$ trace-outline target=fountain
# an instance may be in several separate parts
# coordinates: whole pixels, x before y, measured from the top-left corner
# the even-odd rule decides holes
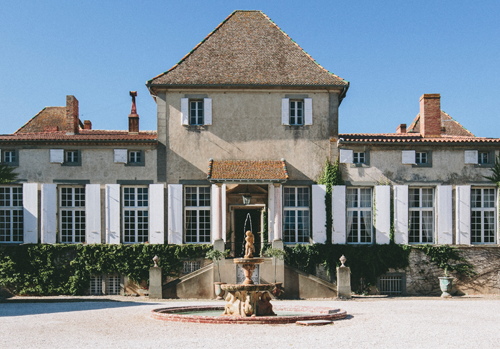
[[[251,231],[247,231],[245,241],[246,241],[244,258],[234,258],[234,263],[239,265],[243,268],[245,276],[244,284],[226,284],[220,286],[227,293],[226,300],[227,302],[224,308],[223,316],[272,316],[276,315],[273,311],[272,305],[270,301],[272,298],[269,292],[275,289],[275,284],[255,284],[251,278],[253,272],[258,265],[264,262],[264,258],[254,258],[253,253],[255,252],[254,241],[254,237]]]

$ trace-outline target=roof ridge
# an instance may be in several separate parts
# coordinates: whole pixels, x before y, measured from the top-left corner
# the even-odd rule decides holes
[[[200,42],[179,61],[172,67],[168,70],[156,76],[149,80],[147,80],[146,84],[148,84],[154,80],[168,73],[173,70],[181,64],[195,51],[209,38],[217,31],[218,31],[221,26],[229,20],[235,13],[239,11],[244,11],[242,10],[235,10],[227,17],[213,30]],[[254,12],[258,12],[260,11],[256,11]],[[247,11],[250,12],[252,11]]]

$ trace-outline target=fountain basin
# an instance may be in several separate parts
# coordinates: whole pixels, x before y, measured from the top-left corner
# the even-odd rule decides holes
[[[224,290],[230,292],[238,292],[245,291],[243,292],[260,291],[273,291],[276,286],[274,285],[276,284],[224,284],[220,286]]]
[[[290,306],[275,305],[273,309],[277,312],[277,316],[251,316],[247,317],[233,316],[217,316],[203,315],[203,313],[213,311],[220,311],[221,313],[225,310],[223,306],[192,306],[161,308],[152,310],[151,316],[155,319],[166,321],[179,322],[202,323],[227,324],[286,324],[309,320],[328,320],[332,321],[345,318],[347,315],[346,311],[339,309],[335,309],[324,307]],[[294,315],[285,315],[290,312]]]

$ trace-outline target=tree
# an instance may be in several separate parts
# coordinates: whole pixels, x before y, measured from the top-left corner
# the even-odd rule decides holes
[[[0,164],[0,184],[5,184],[13,182],[17,180],[17,178],[18,174],[14,172],[14,168],[9,166],[5,164]]]

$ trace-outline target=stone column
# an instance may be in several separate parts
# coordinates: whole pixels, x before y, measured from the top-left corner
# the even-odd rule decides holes
[[[337,297],[339,298],[343,298],[350,299],[351,297],[351,293],[350,272],[350,268],[348,267],[338,267],[336,268],[337,274]]]
[[[273,248],[283,248],[282,233],[282,185],[279,183],[274,183],[274,226],[273,231],[274,229],[274,233]]]
[[[212,225],[213,223],[214,241],[214,248],[222,252],[224,251],[224,242],[222,238],[222,202],[221,198],[222,192],[222,183],[218,183],[214,185],[214,195],[213,200],[214,200],[212,216],[213,220]]]
[[[149,298],[162,299],[162,269],[159,267],[151,267],[150,269],[149,290]]]

